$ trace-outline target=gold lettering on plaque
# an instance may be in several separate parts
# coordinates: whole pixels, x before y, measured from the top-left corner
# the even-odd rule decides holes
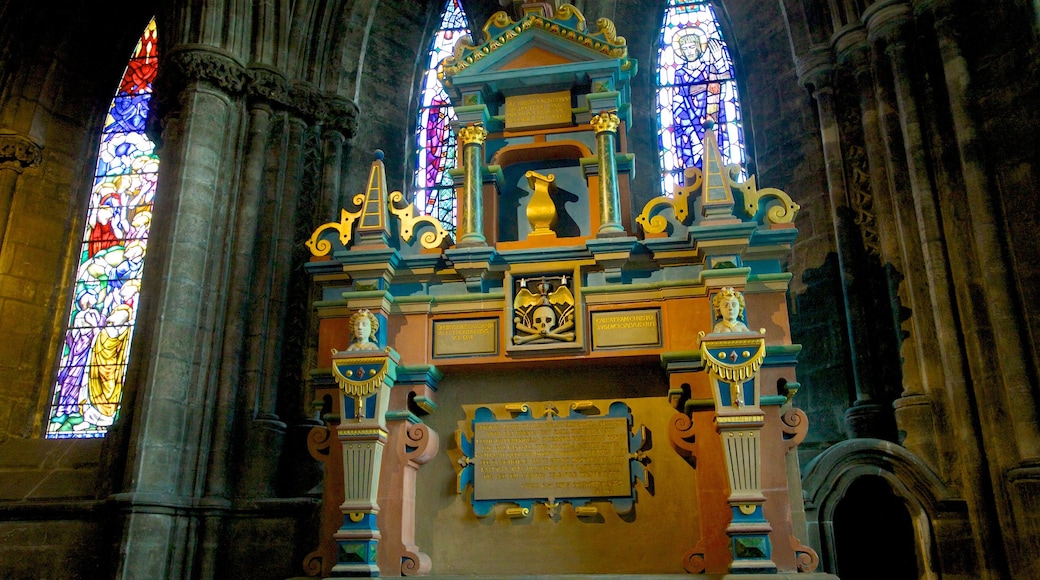
[[[593,349],[625,348],[638,347],[651,347],[660,346],[661,342],[660,333],[660,311],[656,309],[635,310],[600,312],[591,312]]]
[[[592,497],[624,497],[632,494],[627,420],[623,418],[593,418],[568,420],[536,421],[499,421],[475,423],[474,496],[477,500]]]
[[[498,319],[487,319],[433,321],[433,357],[469,356],[482,355],[496,355],[498,351],[498,340],[499,336]]]
[[[517,130],[564,126],[572,124],[570,91],[558,91],[560,92],[509,96],[505,97],[505,130]]]

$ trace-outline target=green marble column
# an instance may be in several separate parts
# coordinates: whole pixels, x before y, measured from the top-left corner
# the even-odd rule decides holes
[[[600,223],[597,233],[597,237],[615,237],[627,235],[621,223],[621,212],[620,199],[617,182],[617,167],[615,158],[616,140],[617,131],[620,125],[620,118],[613,112],[602,112],[592,118],[591,123],[596,132],[598,163],[599,186],[598,191],[600,208],[599,213]]]
[[[473,124],[462,128],[459,132],[459,141],[463,149],[463,164],[465,175],[463,195],[458,201],[459,220],[456,246],[487,246],[483,231],[482,189],[483,147],[488,133],[481,124]]]

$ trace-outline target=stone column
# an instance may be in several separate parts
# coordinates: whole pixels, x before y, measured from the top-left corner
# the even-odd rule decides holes
[[[38,166],[42,159],[41,148],[31,140],[12,131],[0,130],[0,250],[2,250],[12,205],[15,194],[18,177],[24,169]]]
[[[831,74],[833,67],[831,54],[811,53],[799,61],[800,80],[809,89],[817,104],[828,189],[829,208],[834,229],[846,318],[846,334],[849,346],[855,400],[846,413],[845,420],[847,433],[850,438],[869,437],[893,440],[895,436],[891,408],[875,400],[875,388],[870,366],[879,362],[870,360],[870,333],[865,331],[873,324],[867,319],[874,314],[866,309],[854,286],[854,257],[852,249],[857,243],[858,230],[845,209],[849,206],[846,186],[838,120],[835,111]]]
[[[465,176],[463,195],[458,201],[458,210],[459,220],[456,247],[477,246],[487,246],[483,230],[482,188],[483,184],[483,147],[488,133],[481,124],[472,124],[460,129],[458,139],[463,149],[463,161]]]
[[[895,418],[898,429],[906,434],[902,443],[917,454],[937,471],[940,467],[930,399],[926,387],[931,380],[942,384],[943,372],[936,344],[927,285],[917,272],[910,272],[910,265],[919,262],[911,253],[912,248],[900,243],[900,228],[894,193],[895,184],[891,182],[886,162],[885,136],[879,117],[879,105],[871,61],[871,54],[866,31],[859,29],[847,53],[847,64],[851,66],[860,109],[864,143],[878,229],[882,261],[885,269],[890,302],[893,306],[892,325],[894,344],[899,345],[902,358],[902,394],[895,402]],[[908,306],[911,317],[906,323],[910,330],[904,337],[901,304]]]
[[[621,222],[621,212],[616,160],[615,156],[617,131],[620,125],[620,120],[616,113],[604,111],[592,118],[591,123],[595,131],[597,143],[598,166],[599,226],[595,237],[619,237],[627,235]]]
[[[255,102],[250,107],[244,160],[236,209],[236,225],[233,239],[227,300],[227,316],[224,323],[224,337],[218,386],[218,409],[235,409],[239,393],[242,349],[250,305],[249,293],[253,263],[253,252],[260,195],[262,190],[262,174],[272,112],[267,102]],[[200,565],[202,578],[216,578],[216,565],[220,548],[220,537],[224,508],[230,507],[231,487],[229,468],[235,421],[226,413],[216,413],[207,473],[204,503],[214,509],[209,513],[203,526],[204,537]]]
[[[220,274],[227,265],[223,248],[228,234],[229,192],[233,165],[225,160],[237,149],[238,117],[232,96],[241,89],[241,66],[229,56],[209,48],[167,52],[164,89],[170,102],[176,99],[176,111],[168,113],[155,214],[164,216],[154,226],[143,280],[142,305],[133,351],[145,355],[132,358],[126,383],[135,387],[130,395],[122,424],[131,430],[123,492],[111,497],[125,514],[117,578],[167,577],[175,578],[192,576],[198,533],[197,517],[193,512],[199,481],[206,477],[206,460],[213,425],[199,409],[215,408],[212,375],[220,356],[211,346],[222,341],[218,323],[224,311],[225,281]]]

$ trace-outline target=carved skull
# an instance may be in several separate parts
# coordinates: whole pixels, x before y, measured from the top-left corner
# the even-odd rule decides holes
[[[546,334],[556,325],[556,312],[551,306],[543,305],[536,308],[533,313],[533,326],[539,333]]]

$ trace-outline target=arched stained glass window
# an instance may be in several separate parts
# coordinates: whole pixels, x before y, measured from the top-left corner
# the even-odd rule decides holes
[[[706,0],[669,0],[658,46],[657,79],[657,103],[659,146],[662,162],[662,187],[665,195],[671,195],[676,185],[683,185],[683,168],[701,164],[705,123],[710,120],[715,126],[715,133],[725,164],[742,164],[746,162],[741,111],[732,58],[721,31],[713,6]]]
[[[456,136],[450,130],[450,122],[457,118],[448,96],[437,76],[437,66],[445,58],[451,55],[456,41],[469,33],[464,12],[458,0],[447,0],[441,16],[439,28],[432,41],[425,73],[423,77],[421,98],[416,129],[416,168],[413,186],[415,194],[415,203],[419,212],[439,220],[454,234],[457,208],[452,179],[447,172],[456,166],[457,158]]]
[[[142,269],[152,216],[151,212],[159,161],[145,132],[153,81],[157,70],[156,26],[154,20],[146,28],[128,64],[110,107],[103,129],[81,246],[68,323],[53,391],[46,437],[51,438],[86,438],[103,437],[118,415],[131,342],[137,312]]]

